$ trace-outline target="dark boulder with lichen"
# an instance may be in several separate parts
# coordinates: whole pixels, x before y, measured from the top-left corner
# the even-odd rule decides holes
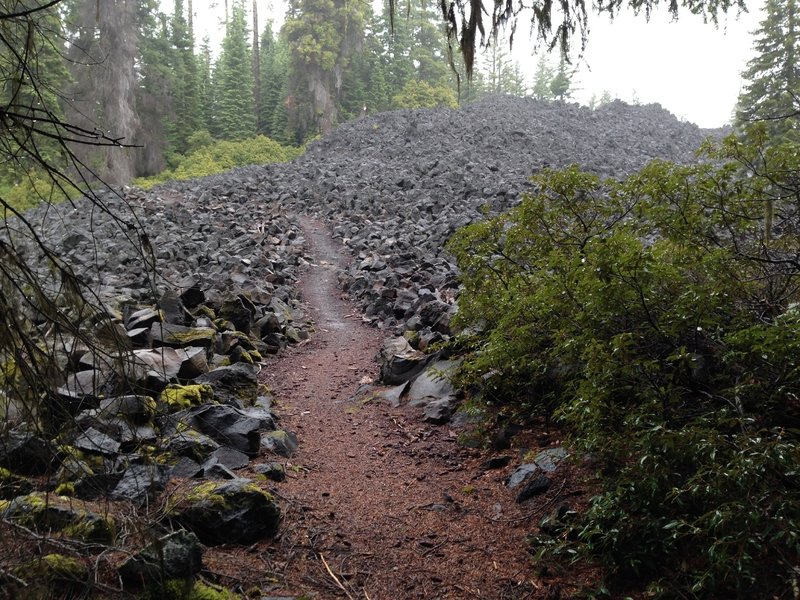
[[[222,482],[208,482],[178,490],[170,500],[169,517],[176,523],[194,533],[206,545],[234,544],[249,544],[275,535],[280,521],[281,512],[273,496],[246,478]]]

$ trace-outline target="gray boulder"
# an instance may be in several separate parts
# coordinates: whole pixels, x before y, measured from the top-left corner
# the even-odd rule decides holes
[[[420,373],[433,358],[413,348],[405,338],[397,337],[386,340],[381,350],[382,365],[381,370],[381,380],[388,385],[396,385],[408,381]]]
[[[252,405],[258,396],[258,388],[257,375],[260,369],[255,365],[240,362],[229,366],[217,368],[194,379],[194,383],[211,385],[214,391],[214,395],[218,402],[239,407]]]
[[[191,579],[201,571],[203,550],[199,540],[195,534],[184,530],[180,530],[162,537],[147,546],[124,562],[118,569],[119,574],[123,582],[129,585],[145,587],[172,579]]]
[[[47,472],[54,463],[55,455],[54,449],[51,444],[34,433],[20,429],[14,429],[0,436],[0,467],[4,467],[22,475],[37,475]]]
[[[265,450],[271,453],[286,457],[292,457],[298,448],[298,443],[296,435],[292,432],[288,432],[281,430],[276,430],[263,434],[261,441],[261,447]]]
[[[194,428],[207,435],[222,446],[228,447],[250,456],[257,456],[260,447],[261,437],[261,421],[248,416],[241,410],[229,405],[204,405],[189,411],[187,420]]]
[[[111,499],[128,501],[138,505],[142,505],[153,499],[156,494],[164,490],[168,479],[168,470],[160,465],[131,465],[124,472],[121,478],[110,494]]]

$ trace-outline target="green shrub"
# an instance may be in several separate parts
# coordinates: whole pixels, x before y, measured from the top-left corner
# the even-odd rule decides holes
[[[609,586],[636,583],[663,597],[772,597],[796,586],[800,535],[800,240],[798,233],[800,152],[796,146],[768,148],[756,130],[751,141],[728,138],[719,148],[705,148],[711,161],[688,167],[656,161],[623,182],[603,181],[574,169],[544,172],[534,179],[538,191],[510,212],[459,231],[448,244],[462,270],[464,287],[457,322],[470,333],[471,352],[460,375],[464,384],[481,386],[485,396],[524,415],[554,415],[566,425],[578,455],[590,455],[601,467],[603,488],[564,539],[537,538],[539,557],[572,556],[597,560],[604,566]]]
[[[303,149],[282,145],[264,136],[241,141],[222,141],[214,143],[206,132],[200,131],[189,139],[190,147],[195,148],[188,156],[175,155],[175,166],[153,177],[137,179],[134,184],[146,189],[165,181],[182,180],[204,177],[242,166],[290,161],[302,154]]]
[[[403,88],[393,99],[393,107],[400,109],[449,108],[454,109],[458,107],[458,101],[456,96],[452,89],[442,85],[433,86],[425,81],[418,81],[412,79],[407,82]]]

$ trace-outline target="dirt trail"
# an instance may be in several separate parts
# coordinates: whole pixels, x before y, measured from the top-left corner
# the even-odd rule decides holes
[[[477,451],[459,447],[453,429],[423,424],[416,410],[351,399],[361,384],[375,380],[379,373],[375,359],[384,334],[363,325],[359,316],[337,287],[336,269],[345,259],[323,226],[311,220],[302,222],[313,263],[304,273],[301,287],[306,308],[317,326],[312,341],[289,350],[265,368],[265,382],[274,392],[282,429],[298,432],[300,451],[289,460],[288,481],[277,485],[285,513],[281,536],[270,544],[252,548],[241,554],[242,570],[250,570],[245,563],[252,560],[264,575],[256,582],[267,595],[305,595],[315,598],[369,598],[373,600],[453,598],[535,598],[543,591],[531,580],[532,570],[522,541],[530,529],[525,516],[531,507],[520,508],[501,484],[502,471],[481,471],[478,464],[487,457]]]

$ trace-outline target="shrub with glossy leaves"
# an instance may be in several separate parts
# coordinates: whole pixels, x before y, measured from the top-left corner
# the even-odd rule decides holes
[[[535,176],[538,193],[529,195],[513,211],[459,231],[448,244],[464,275],[458,320],[470,333],[471,352],[461,373],[464,383],[483,387],[485,396],[523,413],[554,415],[566,425],[578,455],[591,455],[602,468],[602,490],[572,526],[571,540],[538,538],[541,559],[560,554],[595,559],[604,564],[610,585],[637,584],[666,597],[782,597],[797,585],[800,541],[800,332],[800,152],[796,146],[768,148],[756,129],[748,141],[728,138],[717,148],[705,148],[709,161],[690,167],[656,161],[622,182],[601,180],[574,168]]]

